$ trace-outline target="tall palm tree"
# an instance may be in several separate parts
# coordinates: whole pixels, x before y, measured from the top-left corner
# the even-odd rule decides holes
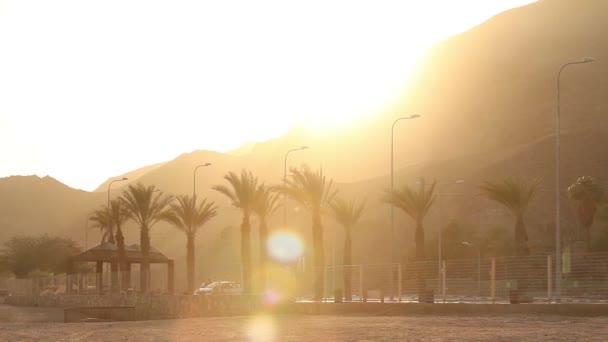
[[[192,293],[194,286],[195,252],[195,240],[198,230],[205,224],[217,215],[217,207],[214,202],[204,199],[198,204],[196,196],[181,195],[177,197],[178,203],[171,204],[171,209],[170,213],[165,219],[178,229],[186,234],[187,242],[187,280],[188,292]]]
[[[305,207],[311,212],[312,220],[312,230],[314,254],[315,277],[314,290],[315,288],[314,300],[321,300],[323,295],[324,275],[324,249],[323,228],[321,218],[322,211],[332,200],[337,193],[337,190],[333,188],[333,180],[328,181],[323,173],[322,169],[315,171],[311,170],[309,166],[305,165],[299,168],[291,168],[291,175],[286,181],[285,187],[278,187],[279,190]]]
[[[530,253],[527,243],[528,239],[527,231],[524,222],[524,215],[532,199],[536,193],[539,185],[537,180],[527,183],[517,178],[508,177],[501,180],[495,181],[485,181],[480,187],[482,194],[488,198],[501,204],[507,208],[515,218],[514,235],[515,255],[529,255]]]
[[[130,282],[130,266],[128,266],[125,248],[124,236],[122,230],[122,225],[128,218],[128,213],[123,204],[122,199],[115,199],[110,202],[110,218],[112,226],[115,228],[115,239],[118,252],[118,260],[119,270],[123,273],[122,282],[122,289],[128,289]]]
[[[249,171],[242,169],[240,176],[233,172],[224,175],[224,179],[229,182],[230,187],[223,185],[217,185],[212,188],[228,197],[231,202],[232,206],[242,211],[243,217],[241,227],[241,256],[242,270],[243,292],[248,295],[251,291],[251,275],[252,271],[251,264],[251,229],[250,218],[256,198],[256,194],[258,187],[258,179]]]
[[[155,185],[145,186],[139,182],[136,185],[130,184],[127,189],[123,191],[123,195],[124,207],[127,211],[129,218],[136,222],[140,231],[140,243],[142,258],[140,280],[140,290],[145,293],[148,291],[148,280],[150,268],[149,258],[150,246],[150,230],[157,222],[164,219],[168,216],[168,212],[167,208],[173,198],[164,196],[162,191],[156,191]]]
[[[112,224],[111,215],[108,207],[104,205],[99,209],[95,210],[89,218],[92,223],[91,228],[99,228],[101,233],[101,239],[100,243],[102,244],[106,242],[115,243],[114,227]]]
[[[358,203],[354,200],[348,202],[345,200],[340,198],[336,198],[331,203],[331,212],[333,217],[345,230],[344,253],[343,257],[344,275],[343,279],[344,283],[344,295],[347,301],[352,300],[352,289],[351,284],[352,272],[351,268],[352,262],[352,230],[356,225],[362,216],[365,205],[365,201]]]
[[[268,238],[268,221],[280,206],[279,198],[279,194],[272,192],[271,188],[268,187],[263,184],[258,187],[256,194],[256,198],[252,209],[259,219],[259,234],[260,272],[259,286],[262,291],[264,291],[266,287],[267,268],[268,256],[266,245]]]
[[[425,181],[421,180],[420,185],[416,191],[406,185],[399,189],[386,190],[383,201],[400,209],[409,216],[416,222],[415,235],[415,249],[416,261],[423,261],[425,258],[425,234],[423,225],[423,221],[430,209],[436,198],[434,194],[434,189],[436,184],[435,180],[430,186],[427,186]]]
[[[596,178],[588,176],[582,176],[577,179],[577,181],[568,188],[569,197],[576,202],[576,211],[578,219],[585,231],[586,248],[589,253],[591,249],[591,240],[590,229],[593,223],[598,204],[601,200],[603,196],[603,188]]]

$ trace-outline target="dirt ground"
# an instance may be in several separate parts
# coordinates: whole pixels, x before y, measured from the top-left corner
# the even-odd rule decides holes
[[[156,321],[79,323],[62,323],[63,313],[61,309],[16,307],[0,304],[0,341],[608,341],[608,317],[581,317],[516,315],[483,317],[473,316],[320,316],[296,315],[202,318]]]

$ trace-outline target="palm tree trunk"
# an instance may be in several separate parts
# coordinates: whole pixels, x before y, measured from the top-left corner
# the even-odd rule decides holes
[[[194,280],[195,258],[195,236],[194,232],[188,232],[187,235],[187,290],[189,294],[193,293],[194,285]]]
[[[252,274],[251,265],[251,238],[250,215],[248,212],[244,212],[243,217],[241,228],[241,255],[242,271],[243,293],[246,294],[251,294],[251,272]]]
[[[417,220],[416,222],[415,237],[416,257],[416,261],[424,261],[425,259],[425,232],[424,232],[422,220]]]
[[[526,228],[523,219],[523,215],[517,214],[516,218],[515,229],[515,252],[516,256],[525,257],[531,254],[527,245],[528,238]],[[528,262],[525,260],[520,260],[519,265],[518,287],[517,290],[520,296],[525,297],[527,292],[528,284]]]
[[[514,231],[515,243],[515,252],[517,256],[526,256],[530,254],[529,249],[527,245],[528,237],[525,225],[524,224],[523,217],[520,213],[516,216],[515,233]]]
[[[121,273],[121,284],[120,289],[125,290],[129,287],[130,281],[130,277],[128,274],[127,269],[126,254],[124,240],[124,236],[121,229],[120,225],[117,225],[116,234],[116,243],[118,251],[118,260],[119,270]]]
[[[422,219],[416,220],[415,237],[415,246],[416,250],[415,252],[417,264],[417,288],[419,296],[426,293],[426,280],[424,274],[423,266],[421,262],[425,260],[425,235],[423,227]]]
[[[344,293],[346,301],[352,301],[352,285],[351,287],[352,271],[351,267],[352,263],[352,242],[351,231],[350,227],[346,227],[346,233],[344,247]]]
[[[314,262],[315,266],[314,287],[314,300],[318,301],[322,300],[323,296],[324,278],[324,255],[323,234],[320,214],[319,210],[314,210],[312,217],[312,229],[313,237],[314,255],[315,253]]]
[[[268,253],[266,247],[266,243],[268,239],[268,231],[266,219],[260,217],[259,234],[259,242],[260,264],[260,271],[259,288],[263,293],[266,289],[267,267]]]
[[[150,241],[149,232],[148,227],[140,227],[140,241],[142,257],[140,277],[140,291],[143,293],[147,293],[149,289],[148,284],[149,286],[148,278],[149,280],[150,265],[149,261]]]

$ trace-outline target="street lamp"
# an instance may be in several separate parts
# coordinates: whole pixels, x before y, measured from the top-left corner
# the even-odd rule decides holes
[[[591,57],[583,57],[580,60],[563,64],[559,70],[557,77],[557,85],[556,118],[556,134],[555,157],[555,204],[556,208],[555,217],[556,224],[555,229],[555,264],[556,302],[560,302],[561,298],[561,238],[560,215],[560,190],[559,192],[560,186],[560,80],[562,71],[568,66],[571,65],[589,63],[595,60]]]
[[[290,153],[294,151],[296,151],[308,149],[308,146],[300,146],[302,147],[291,149],[286,152],[284,159],[284,171],[283,184],[283,188],[287,187],[286,186],[286,182],[287,162],[287,158]],[[284,227],[282,228],[286,229],[287,225],[287,216],[286,199],[286,195],[284,191],[283,193],[283,223]]]
[[[477,267],[477,275],[478,291],[478,295],[481,297],[480,275],[481,274],[480,270],[480,266],[481,260],[480,250],[479,246],[476,245],[472,243],[465,241],[466,242],[462,242],[462,244],[469,247],[473,247],[477,249],[478,258]]]
[[[125,181],[129,179],[126,177],[121,178],[123,179],[116,179],[111,181],[108,186],[107,203],[107,207],[109,213],[110,207],[110,192],[111,186],[114,182]]]
[[[201,164],[196,166],[193,172],[193,197],[195,196],[196,192],[196,173],[198,169],[198,168],[203,167],[209,166],[213,164],[210,163],[204,163],[206,164]]]
[[[391,161],[390,165],[391,169],[390,182],[390,189],[392,194],[394,187],[394,130],[395,126],[400,120],[413,119],[420,117],[417,113],[412,115],[398,118],[393,122],[391,130]],[[391,264],[395,263],[394,252],[394,207],[392,204],[390,207],[390,217],[391,239],[390,249],[391,253]],[[391,279],[393,278],[391,275]]]

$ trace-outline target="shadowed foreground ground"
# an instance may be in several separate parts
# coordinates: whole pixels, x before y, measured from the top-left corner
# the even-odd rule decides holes
[[[581,317],[516,315],[483,317],[467,316],[332,316],[287,315],[272,317],[235,317],[201,318],[177,320],[100,323],[62,323],[62,309],[12,307],[0,304],[0,341],[396,341],[608,341],[608,317]]]

